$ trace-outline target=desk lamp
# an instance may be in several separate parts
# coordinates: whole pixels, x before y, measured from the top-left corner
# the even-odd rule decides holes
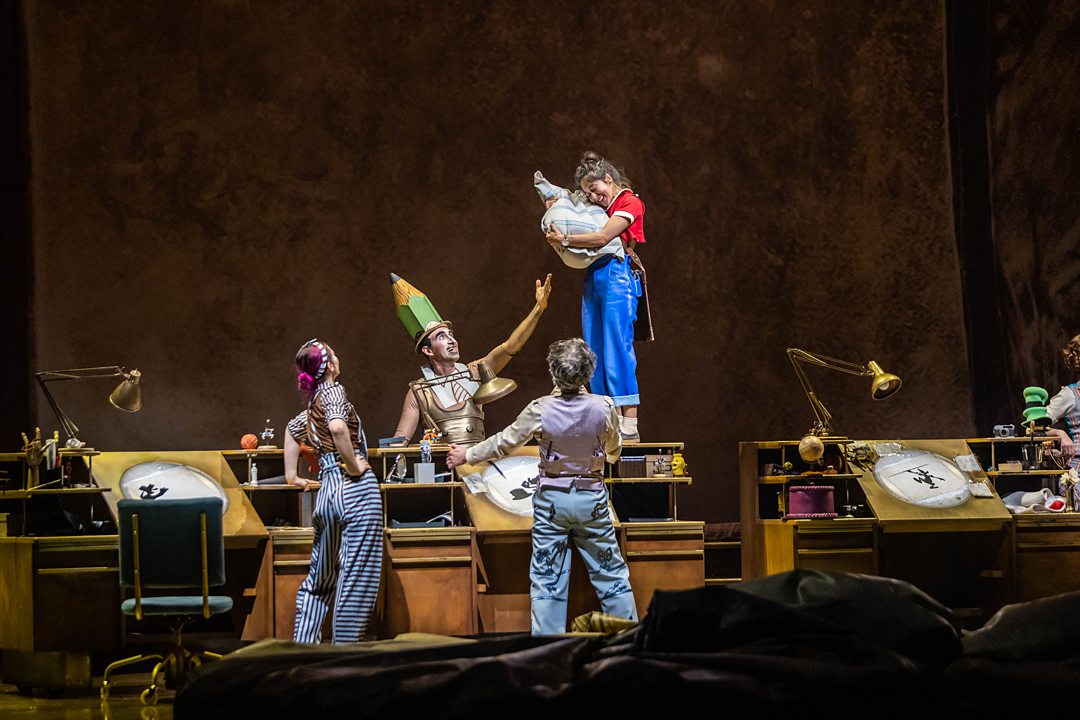
[[[78,438],[79,429],[60,407],[49,390],[47,383],[54,381],[118,377],[124,378],[109,396],[109,402],[113,407],[126,412],[137,412],[141,407],[141,390],[139,385],[141,374],[137,369],[130,371],[118,366],[103,366],[105,367],[84,368],[56,371],[45,371],[36,373],[36,377],[46,397],[57,416],[68,438],[64,445],[69,448],[83,448],[86,444]]]
[[[853,375],[873,378],[871,385],[871,395],[874,400],[879,400],[889,397],[899,389],[902,383],[898,376],[884,372],[880,366],[872,360],[863,365],[809,352],[796,348],[788,348],[787,353],[802,387],[813,409],[816,421],[810,430],[800,443],[799,454],[808,462],[815,462],[821,458],[824,452],[824,448],[820,438],[831,433],[831,415],[816,395],[802,367],[802,363],[807,363]]]

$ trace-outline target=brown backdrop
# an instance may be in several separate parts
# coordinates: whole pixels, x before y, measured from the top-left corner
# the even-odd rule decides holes
[[[991,161],[991,215],[994,228],[991,252],[994,285],[999,295],[1001,344],[985,347],[985,352],[1000,354],[1007,370],[997,380],[996,410],[999,416],[1014,417],[1022,405],[1022,389],[1029,384],[1043,386],[1053,395],[1063,383],[1075,382],[1078,378],[1066,371],[1059,348],[1080,331],[1077,313],[1080,278],[1080,181],[1077,164],[1080,148],[1080,4],[1072,0],[1042,0],[1035,2],[996,1],[991,4],[991,47],[995,61],[990,69],[989,150]]]
[[[872,403],[862,380],[809,370],[842,433],[866,437],[965,436],[974,432],[959,266],[953,232],[946,103],[945,8],[922,0],[851,5],[827,1],[575,4],[445,2],[405,10],[395,3],[205,1],[184,4],[35,2],[23,4],[32,210],[32,370],[119,363],[145,372],[144,411],[131,417],[106,408],[107,382],[56,388],[91,443],[104,449],[233,447],[268,416],[280,431],[297,406],[290,360],[298,345],[316,334],[335,345],[344,363],[346,385],[373,439],[393,430],[404,390],[419,366],[391,305],[387,273],[394,270],[428,293],[444,316],[454,320],[466,356],[477,357],[503,338],[531,306],[533,279],[554,273],[552,304],[531,344],[506,370],[521,390],[489,409],[489,430],[500,429],[530,397],[546,392],[543,351],[553,339],[578,334],[581,274],[561,265],[539,233],[540,204],[530,184],[534,169],[565,183],[581,149],[596,148],[624,166],[647,205],[648,263],[658,341],[639,348],[643,436],[685,440],[695,483],[682,507],[687,516],[726,521],[737,517],[736,442],[799,436],[812,416],[783,352],[790,345],[854,360],[876,359],[905,378],[904,391],[886,403]],[[35,390],[35,415],[51,428],[49,409]]]

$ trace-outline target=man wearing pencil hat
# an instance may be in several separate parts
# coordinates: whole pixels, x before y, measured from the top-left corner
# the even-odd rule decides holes
[[[411,440],[422,416],[427,427],[438,428],[443,442],[470,445],[485,439],[484,415],[481,406],[472,399],[479,386],[479,367],[482,363],[492,374],[498,374],[525,345],[535,329],[540,317],[546,309],[551,290],[549,273],[543,283],[535,281],[535,305],[506,341],[495,347],[485,357],[467,364],[460,363],[460,351],[451,322],[443,320],[426,295],[398,276],[391,273],[392,290],[399,318],[413,339],[415,351],[427,360],[421,368],[423,377],[412,384],[405,397],[401,414],[394,435],[405,438],[405,445]],[[439,378],[449,378],[441,383]]]

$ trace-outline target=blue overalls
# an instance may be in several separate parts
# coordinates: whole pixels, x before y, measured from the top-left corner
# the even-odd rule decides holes
[[[583,338],[597,356],[597,367],[591,382],[591,390],[594,394],[610,396],[617,407],[640,405],[636,370],[636,356],[633,344],[638,301],[642,291],[640,278],[632,272],[630,259],[607,255],[598,259],[586,269],[582,302],[582,318]]]

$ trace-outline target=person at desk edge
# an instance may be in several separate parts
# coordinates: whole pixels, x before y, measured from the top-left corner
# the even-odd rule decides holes
[[[422,415],[429,427],[436,427],[444,436],[445,442],[471,444],[484,440],[485,434],[483,409],[471,399],[478,386],[475,381],[456,381],[414,392],[411,388],[406,394],[394,436],[405,438],[404,445],[411,441]],[[546,309],[551,291],[551,275],[547,274],[543,284],[537,279],[535,283],[535,306],[505,341],[494,348],[484,357],[467,365],[460,363],[460,347],[455,337],[452,323],[447,321],[429,322],[415,339],[415,351],[426,359],[427,364],[421,367],[423,379],[432,380],[468,369],[474,379],[478,376],[477,365],[482,362],[494,373],[498,374],[525,345],[537,326],[539,319]],[[418,393],[423,398],[424,408],[417,398]]]
[[[605,460],[613,463],[621,453],[621,437],[618,412],[611,397],[590,394],[586,389],[598,362],[595,354],[583,340],[576,338],[552,343],[546,358],[555,387],[552,394],[530,402],[510,427],[470,448],[453,444],[446,460],[451,468],[502,457],[535,436],[539,442],[540,472],[534,503],[530,570],[531,626],[533,635],[547,635],[565,632],[570,568],[569,543],[578,548],[604,613],[636,622],[637,612],[628,569],[617,543],[603,476]]]
[[[378,595],[381,573],[384,524],[379,484],[367,461],[367,445],[358,415],[337,379],[342,368],[339,358],[329,345],[313,338],[302,346],[295,357],[298,387],[308,407],[289,422],[284,442],[285,475],[288,483],[307,489],[309,482],[296,476],[301,441],[310,443],[318,453],[320,486],[312,516],[314,532],[309,572],[298,591],[293,642],[318,644],[330,602],[334,602],[332,627],[333,643],[359,642],[363,638]]]
[[[1047,403],[1047,413],[1054,423],[1062,422],[1066,429],[1051,428],[1047,431],[1060,439],[1062,452],[1070,468],[1074,468],[1080,465],[1080,458],[1077,454],[1077,446],[1080,442],[1080,380],[1064,386]],[[1080,335],[1076,335],[1063,347],[1062,352],[1067,369],[1076,374],[1080,369]]]

